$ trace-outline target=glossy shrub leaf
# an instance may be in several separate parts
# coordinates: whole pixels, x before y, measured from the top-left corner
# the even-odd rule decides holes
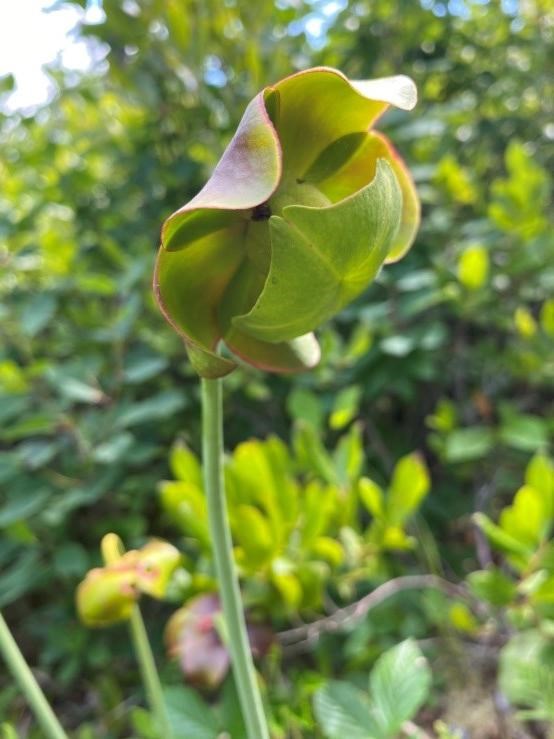
[[[177,443],[172,448],[170,454],[169,461],[172,473],[178,479],[184,482],[200,487],[202,487],[203,482],[202,477],[202,470],[197,456],[183,443]]]
[[[473,245],[466,248],[463,252],[458,262],[458,278],[464,287],[470,290],[477,290],[483,286],[487,280],[489,271],[489,259],[488,254],[484,247],[479,245]]]
[[[482,458],[492,449],[494,441],[493,434],[491,430],[485,427],[474,426],[470,428],[459,429],[451,432],[447,437],[445,453],[446,460],[450,462],[464,462]]]
[[[495,606],[505,606],[512,602],[516,595],[517,591],[515,582],[497,568],[492,568],[487,570],[480,570],[470,573],[467,579],[472,592],[477,597]]]
[[[392,524],[402,524],[419,506],[422,500],[428,492],[430,487],[430,478],[425,462],[419,454],[413,453],[402,458],[395,467],[387,498],[387,520]]]
[[[361,395],[361,387],[354,385],[340,391],[336,396],[331,414],[329,418],[329,427],[338,431],[348,425],[355,417],[357,413]]]
[[[549,530],[551,513],[550,507],[551,503],[540,491],[525,484],[516,493],[512,505],[504,508],[500,516],[499,523],[500,527],[509,535],[531,549],[538,546],[545,537]]]
[[[536,489],[543,497],[546,504],[549,508],[551,518],[554,518],[554,467],[549,457],[542,453],[538,453],[532,458],[527,467],[525,474],[525,483],[531,487]]]
[[[518,538],[509,533],[492,521],[484,513],[474,513],[473,518],[474,522],[480,527],[492,544],[501,551],[514,556],[520,569],[524,569],[529,558],[532,554],[532,549]]]

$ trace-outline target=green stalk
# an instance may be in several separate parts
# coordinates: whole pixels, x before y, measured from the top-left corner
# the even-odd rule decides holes
[[[233,558],[232,541],[228,518],[224,487],[223,464],[222,384],[220,379],[213,380],[202,378],[202,399],[203,469],[211,537],[227,637],[227,643],[241,707],[247,730],[248,739],[270,739],[248,638],[238,579]]]
[[[45,735],[49,739],[68,739],[67,735],[60,724],[25,660],[3,617],[0,612],[0,649],[8,666],[43,730]]]
[[[163,734],[164,739],[172,739],[173,735],[161,684],[145,626],[138,603],[137,603],[132,611],[129,623],[134,652],[138,662],[142,680],[146,693],[149,706],[155,718],[158,730]],[[125,553],[125,549],[119,536],[114,533],[109,533],[104,536],[101,543],[102,556],[106,565],[115,565]]]
[[[142,681],[146,691],[148,702],[156,721],[157,727],[164,739],[172,739],[173,733],[167,712],[163,691],[144,623],[139,606],[135,604],[130,619],[130,627],[135,655],[139,663]]]

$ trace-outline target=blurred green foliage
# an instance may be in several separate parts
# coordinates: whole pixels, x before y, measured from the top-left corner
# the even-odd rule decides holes
[[[554,242],[551,214],[551,174],[554,163],[552,46],[554,21],[549,1],[514,2],[366,0],[336,2],[216,0],[104,0],[105,22],[80,28],[105,59],[79,78],[58,69],[59,96],[40,111],[0,113],[0,602],[29,660],[53,676],[45,686],[70,728],[89,721],[76,737],[148,736],[148,717],[137,708],[130,719],[121,708],[124,696],[141,697],[133,661],[119,631],[89,634],[76,620],[73,589],[89,568],[98,564],[98,541],[110,530],[138,548],[151,533],[172,539],[189,557],[191,568],[210,576],[200,494],[183,480],[181,439],[193,451],[199,448],[198,388],[181,345],[156,312],[149,288],[161,221],[200,188],[234,130],[246,104],[263,85],[308,65],[330,64],[355,79],[407,72],[417,81],[421,101],[413,114],[390,112],[382,124],[413,171],[424,207],[422,230],[408,258],[383,272],[368,292],[320,333],[324,357],[316,372],[287,379],[243,369],[225,380],[229,477],[240,480],[240,492],[230,493],[259,535],[240,538],[238,515],[234,527],[243,554],[245,583],[278,628],[300,604],[329,608],[329,597],[349,602],[389,577],[423,571],[465,581],[482,607],[491,608],[501,643],[505,642],[504,611],[520,612],[521,649],[507,645],[501,664],[547,651],[552,644],[552,597],[536,602],[551,575],[548,562],[524,559],[550,550],[533,528],[538,469],[554,435]],[[373,611],[348,633],[324,637],[310,655],[267,658],[261,670],[270,693],[275,736],[317,737],[311,701],[323,677],[347,678],[365,687],[368,670],[384,648],[407,637],[444,640],[452,668],[431,645],[429,653],[437,679],[436,712],[455,731],[456,681],[471,684],[482,671],[459,653],[481,643],[481,610],[426,592],[404,593]],[[265,465],[270,452],[287,459],[284,472],[269,473],[269,491],[283,473],[293,504],[260,505],[260,478],[248,484],[255,464]],[[392,539],[396,553],[375,569],[367,556],[351,581],[339,561],[357,543],[383,553]],[[273,537],[277,511],[288,515],[289,535],[316,528],[315,538],[291,557],[290,537]],[[530,692],[501,680],[504,694],[539,720],[549,720],[549,705],[520,697]],[[323,562],[326,573],[310,603],[304,589],[281,583]],[[0,679],[0,715],[18,724],[25,710],[3,675]],[[356,516],[347,506],[317,531],[325,500],[340,494],[357,504]],[[213,733],[234,722],[227,685],[210,721]],[[408,524],[428,488],[413,482],[421,467],[412,450],[419,449],[433,481],[420,513]],[[519,520],[526,522],[525,554],[498,545],[498,535],[520,538]],[[469,706],[463,719],[474,737],[488,724]],[[171,485],[196,514],[171,514]],[[192,691],[176,710],[209,715]],[[146,614],[153,626],[170,614],[169,606],[155,605]],[[480,696],[494,695],[494,679],[483,677]],[[169,463],[178,483],[162,483],[162,506],[156,492],[160,480],[170,478]],[[317,537],[325,539],[326,556],[312,550]],[[165,681],[179,683],[175,668],[167,665]],[[276,578],[275,561],[294,564]],[[0,94],[6,101],[12,80],[5,78]],[[526,485],[512,498],[527,469]]]
[[[237,565],[247,587],[246,605],[262,613],[266,620],[322,612],[328,587],[335,587],[344,599],[353,598],[358,582],[370,578],[383,579],[391,571],[383,555],[388,551],[410,550],[414,544],[407,535],[405,527],[429,489],[428,472],[418,455],[407,455],[396,464],[387,494],[371,479],[360,474],[364,458],[359,425],[352,425],[349,433],[339,439],[333,454],[326,452],[312,428],[304,425],[294,431],[295,454],[293,458],[284,443],[273,435],[264,441],[252,440],[239,444],[225,466],[226,490]],[[179,526],[188,540],[190,581],[182,594],[183,598],[217,585],[209,576],[212,568],[206,505],[199,461],[189,449],[178,444],[172,451],[170,461],[176,480],[163,482],[160,487],[161,502],[171,521]],[[370,522],[363,515],[364,508],[372,515]]]

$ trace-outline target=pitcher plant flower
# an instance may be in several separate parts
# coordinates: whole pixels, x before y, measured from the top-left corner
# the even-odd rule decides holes
[[[214,378],[227,374],[236,367],[232,354],[257,367],[277,372],[294,372],[317,365],[320,354],[313,330],[340,311],[366,288],[384,264],[399,260],[411,246],[419,224],[419,202],[411,177],[388,139],[372,127],[390,105],[406,110],[413,109],[417,97],[415,85],[408,77],[400,76],[364,81],[351,81],[335,69],[320,67],[298,72],[262,90],[249,104],[235,134],[203,189],[164,222],[155,273],[154,292],[163,315],[184,339],[192,363],[201,377]],[[217,354],[221,342],[231,351],[231,359]]]
[[[77,611],[82,622],[91,627],[100,627],[127,620],[131,617],[133,610],[141,595],[145,594],[161,600],[165,595],[171,576],[180,563],[181,555],[175,547],[166,541],[156,539],[151,541],[138,550],[131,550],[108,560],[105,566],[91,569],[78,587],[76,595]],[[115,535],[109,534],[104,537],[103,543],[113,541]]]

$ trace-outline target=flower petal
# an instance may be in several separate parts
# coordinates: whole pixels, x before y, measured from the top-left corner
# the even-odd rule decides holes
[[[91,570],[77,588],[76,597],[77,611],[82,622],[91,627],[99,627],[129,619],[139,595],[136,585],[136,573],[133,567],[106,567]]]
[[[221,337],[218,314],[218,308],[225,291],[244,257],[243,238],[246,222],[240,222],[229,228],[215,232],[195,241],[185,249],[178,251],[159,250],[154,279],[154,292],[161,311],[172,326],[185,339],[191,360],[201,376],[212,377],[223,376],[234,368],[234,364],[216,355],[214,351]]]
[[[281,152],[278,137],[266,110],[263,93],[259,93],[248,106],[234,136],[203,189],[195,197],[166,220],[162,229],[162,246],[166,249],[182,248],[198,237],[198,233],[203,236],[222,227],[221,222],[226,226],[225,215],[216,211],[242,211],[250,209],[266,201],[276,189],[281,177]]]
[[[417,95],[415,85],[408,77],[402,76],[359,82],[351,82],[340,72],[330,68],[320,67],[293,74],[268,89],[279,93],[279,108],[275,121],[283,153],[283,167],[300,179],[324,148],[348,134],[367,131],[379,116],[391,105],[409,110],[415,105]]]
[[[420,203],[414,183],[406,166],[386,136],[376,132],[368,132],[363,142],[341,168],[330,176],[317,182],[318,188],[333,202],[337,202],[355,193],[374,178],[377,159],[384,159],[390,164],[396,176],[402,192],[403,206],[400,227],[385,263],[397,261],[408,251],[416,236],[420,221]],[[312,168],[317,175],[317,170],[322,171],[324,164],[322,163],[317,167]],[[326,160],[325,151],[319,159]]]
[[[321,208],[290,206],[284,208],[282,217],[271,217],[270,222],[272,246],[271,268],[263,290],[255,305],[248,313],[233,319],[233,325],[238,329],[260,340],[271,342],[286,341],[307,333],[339,311],[362,291],[378,271],[394,242],[402,210],[401,190],[391,166],[384,160],[379,160],[373,181],[353,196],[333,205]]]
[[[321,352],[318,341],[313,333],[309,333],[303,336],[287,341],[272,343],[259,340],[233,328],[225,338],[225,343],[235,355],[252,365],[262,370],[283,373],[291,373],[305,371],[316,366],[320,360]]]

